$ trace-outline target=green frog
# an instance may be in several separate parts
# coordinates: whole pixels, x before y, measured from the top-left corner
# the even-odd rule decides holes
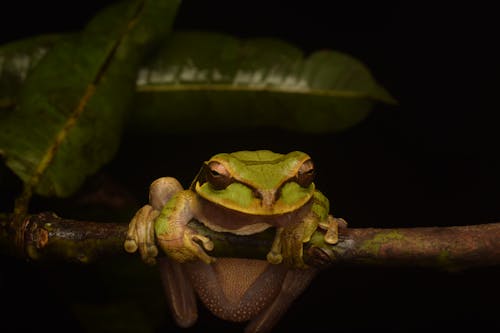
[[[150,187],[149,199],[150,203],[139,210],[130,223],[125,246],[126,251],[132,253],[138,250],[144,262],[155,263],[158,252],[157,244],[168,255],[158,261],[167,298],[174,318],[180,327],[189,327],[197,321],[196,294],[213,314],[225,320],[238,322],[249,321],[245,332],[269,332],[291,304],[309,284],[318,271],[303,261],[303,244],[308,242],[318,227],[325,230],[324,237],[325,243],[334,244],[338,242],[338,225],[340,220],[329,215],[329,200],[316,189],[314,182],[314,165],[309,155],[298,151],[280,154],[265,150],[217,154],[205,162],[189,188],[185,191],[175,178],[165,177],[155,180]],[[265,260],[233,258],[213,258],[208,253],[214,248],[212,241],[189,227],[188,222],[194,218],[211,230],[239,235],[250,235],[262,232],[269,228],[276,228],[275,238]]]

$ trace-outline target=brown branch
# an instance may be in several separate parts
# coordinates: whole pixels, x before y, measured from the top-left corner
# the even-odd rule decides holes
[[[390,229],[372,228],[340,228],[340,242],[333,246],[323,243],[323,234],[318,230],[305,248],[305,261],[313,266],[325,266],[334,264],[386,265],[432,267],[451,270],[480,266],[500,265],[500,223],[489,224],[453,227],[401,228]],[[0,216],[0,248],[2,253],[7,252],[36,261],[53,260],[73,261],[87,263],[111,256],[126,254],[123,247],[128,224],[112,223],[100,223],[63,219],[51,213],[40,213],[26,218],[22,224],[22,230],[16,229],[9,216]],[[191,221],[189,226],[214,240],[215,247],[211,254],[215,257],[239,257],[264,259],[271,245],[274,234],[273,230],[250,236],[239,236],[231,234],[214,232],[195,221]],[[21,236],[21,246],[17,245],[14,240],[16,234]]]
[[[53,260],[58,260],[89,263],[106,257],[123,254],[123,243],[125,239],[127,228],[127,224],[111,223],[103,223],[71,220],[61,218],[52,213],[48,212],[27,216],[18,228],[10,216],[0,216],[0,248],[2,252],[36,261]],[[16,237],[21,240],[20,244],[15,242]]]

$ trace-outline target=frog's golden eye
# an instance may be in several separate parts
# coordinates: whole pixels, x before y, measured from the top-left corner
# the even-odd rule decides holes
[[[300,186],[305,187],[309,187],[313,181],[315,174],[313,161],[309,159],[304,162],[299,169],[295,180]]]
[[[221,190],[225,188],[234,181],[233,179],[228,171],[223,164],[215,161],[211,161],[206,166],[206,178],[208,182],[212,185],[215,190]]]

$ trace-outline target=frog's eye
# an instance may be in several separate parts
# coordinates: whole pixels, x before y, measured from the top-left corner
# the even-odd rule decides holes
[[[233,180],[229,172],[224,165],[216,161],[212,161],[207,164],[206,173],[206,178],[209,183],[217,190],[221,190],[227,187]]]
[[[300,186],[305,187],[309,187],[313,181],[314,179],[315,172],[314,171],[314,166],[313,161],[309,159],[303,163],[299,169],[295,180]]]

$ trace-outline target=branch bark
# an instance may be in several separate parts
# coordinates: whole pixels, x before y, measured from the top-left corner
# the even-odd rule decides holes
[[[314,266],[322,267],[335,264],[411,266],[430,267],[449,270],[456,270],[478,266],[500,265],[500,223],[478,225],[446,227],[406,228],[348,228],[344,226],[339,230],[339,243],[333,246],[324,243],[322,231],[317,230],[309,243],[305,244],[304,256],[307,263]],[[0,248],[2,253],[8,253],[35,261],[51,261],[58,260],[74,262],[89,263],[111,256],[127,255],[123,248],[128,225],[121,223],[102,223],[70,220],[61,218],[52,213],[41,213],[26,217],[20,228],[16,226],[8,215],[0,215]],[[215,247],[210,254],[215,257],[239,257],[265,259],[274,237],[274,231],[270,230],[251,236],[239,236],[227,233],[212,232],[194,219],[189,226],[213,240]],[[15,242],[16,234],[21,240],[20,244]]]

